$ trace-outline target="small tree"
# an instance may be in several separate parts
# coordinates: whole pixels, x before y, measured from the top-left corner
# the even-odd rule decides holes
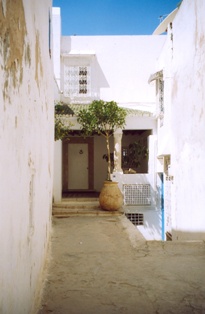
[[[100,134],[105,137],[106,141],[108,161],[107,178],[108,181],[111,181],[111,170],[110,149],[110,145],[109,140],[112,135],[117,128],[123,128],[125,124],[126,113],[125,109],[118,107],[117,103],[113,101],[109,102],[106,102],[102,100],[96,100],[91,103],[87,109],[83,109],[79,111],[78,117],[78,121],[81,125],[83,133],[86,135],[91,135],[95,133]]]

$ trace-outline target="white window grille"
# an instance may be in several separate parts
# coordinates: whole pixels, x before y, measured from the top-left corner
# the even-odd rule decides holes
[[[151,205],[151,193],[150,184],[125,184],[123,185],[124,193],[124,204],[127,205]]]
[[[65,64],[64,71],[64,96],[67,97],[73,98],[74,97],[85,97],[90,96],[91,88],[90,71],[90,67],[88,66],[66,66]]]

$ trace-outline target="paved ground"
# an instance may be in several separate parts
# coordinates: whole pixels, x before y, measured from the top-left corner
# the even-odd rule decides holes
[[[119,217],[74,217],[59,219],[53,218],[52,251],[52,255],[49,262],[48,272],[44,294],[39,313],[72,314],[112,314],[116,313],[133,314],[157,314],[182,313],[186,314],[193,313],[205,313],[205,243],[201,242],[182,243],[166,242],[145,242],[135,228],[123,215]]]

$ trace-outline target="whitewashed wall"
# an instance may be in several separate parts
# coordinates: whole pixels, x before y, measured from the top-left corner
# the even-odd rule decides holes
[[[60,8],[54,7],[52,9],[52,57],[54,61],[53,63],[53,67],[55,80],[55,100],[58,100],[61,90],[60,91],[61,72],[60,61],[61,41],[61,13]]]
[[[204,94],[205,88],[205,82],[204,78],[205,72],[205,2],[201,0],[185,0],[182,4],[174,23],[173,28],[174,39],[173,43],[173,76],[172,97],[173,109],[171,122],[175,141],[174,140],[173,158],[175,182],[174,209],[176,218],[173,233],[175,239],[205,239],[205,209],[205,175],[205,143],[204,139],[205,129],[205,98]]]
[[[173,31],[168,24],[168,35],[165,43],[158,59],[156,71],[163,71],[164,87],[164,112],[163,123],[161,124],[160,118],[158,121],[158,155],[167,155],[171,153],[172,141],[172,134],[171,123],[170,119],[172,108],[171,95],[171,91],[173,82],[172,69],[173,47],[173,39],[172,35]],[[157,105],[157,111],[159,115],[159,105]],[[157,97],[157,104],[158,102],[158,95]],[[156,84],[155,82],[150,84]]]
[[[0,313],[9,314],[27,314],[33,312],[40,291],[43,269],[48,248],[52,199],[53,146],[53,76],[51,60],[49,54],[49,12],[51,8],[51,0],[40,2],[36,0],[20,0],[12,1],[2,0],[0,8],[0,141],[0,176],[1,180],[0,199],[0,228],[1,232],[0,243],[1,254],[0,261]]]
[[[55,81],[54,82],[54,99],[56,103],[60,101],[61,91],[61,67],[60,62],[61,40],[61,12],[60,8],[54,8],[53,6],[52,11],[52,52],[54,76]],[[54,142],[54,168],[53,195],[53,199],[56,203],[61,201],[62,187],[62,142],[63,141],[59,140]]]
[[[205,143],[204,139],[205,129],[205,100],[204,96],[205,84],[204,76],[205,72],[205,5],[204,1],[198,0],[194,1],[190,0],[184,0],[173,22],[173,38],[171,50],[164,52],[172,55],[168,63],[165,64],[165,69],[171,69],[171,91],[170,95],[171,111],[167,114],[170,121],[170,138],[166,140],[171,143],[170,149],[171,155],[172,173],[174,176],[174,185],[172,189],[172,231],[174,240],[193,240],[205,239],[205,195],[204,191],[205,187]]]
[[[156,61],[165,41],[165,36],[68,36],[63,36],[61,42],[61,52],[64,54],[79,54],[76,58],[75,62],[79,62],[82,58],[89,58],[82,55],[90,52],[95,54],[90,58],[91,66],[91,87],[99,98],[108,101],[113,100],[120,104],[132,106],[139,106],[146,110],[147,108],[153,111],[153,107],[155,103],[155,88],[147,83],[149,76],[155,69]],[[63,91],[63,80],[61,88]]]

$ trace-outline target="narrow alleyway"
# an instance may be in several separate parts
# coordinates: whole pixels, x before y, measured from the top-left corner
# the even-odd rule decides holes
[[[205,314],[205,244],[201,242],[178,243],[170,242],[145,242],[135,228],[124,216],[114,217],[81,217],[53,218],[52,249],[45,286],[44,294],[38,314],[52,313],[57,314],[112,314],[117,313],[132,314],[137,313],[142,314],[195,313]]]

